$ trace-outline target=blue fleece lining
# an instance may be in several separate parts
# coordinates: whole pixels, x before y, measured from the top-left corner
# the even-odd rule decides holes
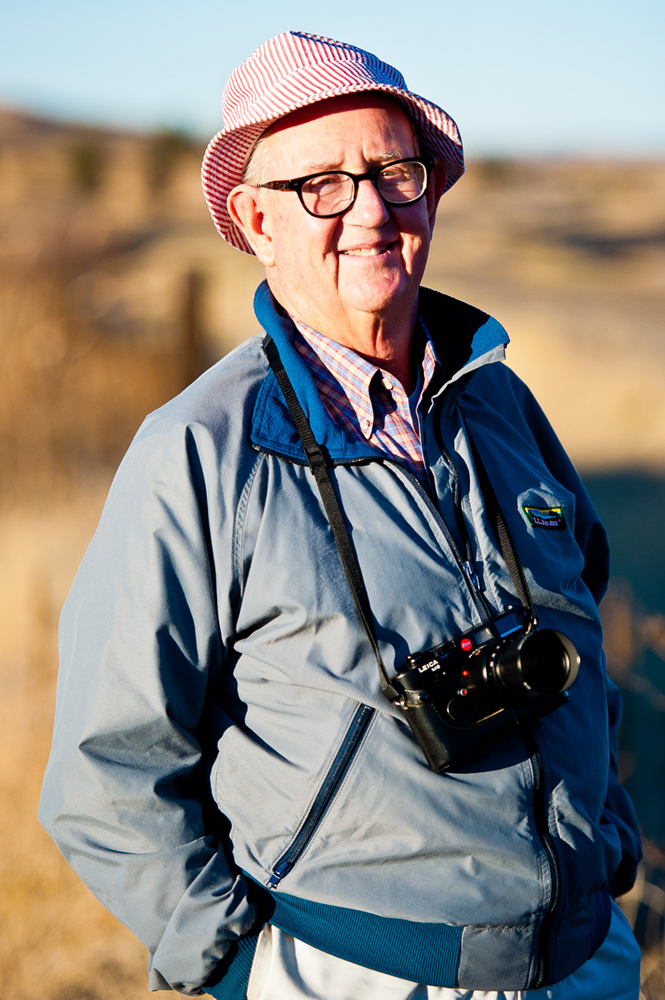
[[[331,454],[341,454],[347,441],[346,435],[329,418],[308,367],[295,348],[293,326],[291,319],[278,308],[265,280],[259,286],[255,294],[254,303],[255,312],[260,324],[270,335],[277,345],[282,362],[288,374],[298,399],[309,421],[316,440],[327,448]],[[290,429],[293,426],[289,418]]]
[[[294,937],[320,950],[350,962],[412,982],[441,987],[456,987],[463,927],[442,923],[430,923],[381,916],[363,911],[315,902],[281,892],[269,892],[274,908],[268,922]]]
[[[276,452],[303,465],[307,464],[304,448],[295,428],[293,422],[274,374],[270,371],[261,385],[257,398],[253,415],[251,439],[253,444],[270,451]],[[333,422],[326,414],[327,426],[338,431],[339,442],[330,439],[335,436],[327,433],[317,439],[326,449],[334,464],[369,459],[384,458],[384,453],[360,440],[349,437],[343,437]],[[284,351],[280,346],[280,356]]]
[[[362,440],[346,434],[330,417],[318,392],[315,381],[306,363],[294,346],[294,328],[291,320],[276,303],[265,280],[257,289],[254,300],[254,308],[260,324],[274,340],[297,397],[310,423],[314,436],[334,464],[385,458],[385,453]],[[275,453],[302,464],[306,464],[305,453],[274,375],[269,371],[259,390],[252,419],[251,441],[254,446]],[[477,327],[470,341],[470,354],[461,370],[508,340],[506,332],[496,320],[489,317]],[[440,359],[444,344],[438,345],[433,332],[435,348]],[[484,314],[470,307],[463,307],[482,318]]]
[[[509,340],[508,336],[505,330],[499,322],[490,316],[484,324],[478,328],[473,337],[471,354],[466,362],[465,367],[469,365],[497,347],[508,344]]]
[[[245,1000],[252,965],[260,932],[242,937],[231,945],[232,951],[224,959],[226,970],[221,981],[214,985],[204,987],[205,992],[217,1000]]]

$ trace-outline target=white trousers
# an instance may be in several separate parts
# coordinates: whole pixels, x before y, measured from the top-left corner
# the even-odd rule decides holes
[[[259,938],[247,994],[248,1000],[533,1000],[638,1000],[640,979],[640,952],[629,925],[617,905],[613,903],[612,921],[606,940],[594,956],[572,975],[554,986],[536,990],[487,992],[420,985],[365,968],[324,953],[270,926],[264,928]]]

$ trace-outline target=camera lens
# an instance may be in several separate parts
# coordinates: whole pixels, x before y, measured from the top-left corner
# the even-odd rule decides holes
[[[568,689],[577,677],[580,660],[575,646],[568,637],[555,630],[541,630],[519,635],[512,640],[487,649],[487,656],[483,658],[482,672],[486,693],[497,699],[500,703],[505,702],[507,695],[510,701],[531,695],[558,694]]]

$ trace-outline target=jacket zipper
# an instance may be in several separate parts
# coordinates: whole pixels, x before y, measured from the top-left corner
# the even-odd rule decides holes
[[[419,494],[426,503],[439,524],[444,534],[482,620],[493,615],[489,607],[481,586],[477,572],[472,561],[463,558],[449,529],[431,498],[416,477],[410,470],[399,464],[400,469],[414,484]],[[468,538],[466,528],[463,535]]]
[[[447,419],[450,406],[446,406],[449,400],[445,400],[440,403],[440,411],[437,419],[433,420],[434,433],[437,444],[443,457],[451,470],[453,478],[453,504],[456,522],[460,537],[466,540],[467,554],[467,559],[462,558],[452,536],[448,538],[458,562],[470,587],[475,602],[482,617],[491,617],[492,611],[483,591],[473,558],[471,541],[461,505],[461,492],[459,476],[455,463],[444,442],[440,427],[444,417]],[[434,504],[431,504],[442,524],[445,524]],[[423,423],[421,418],[421,440],[423,436]],[[447,536],[451,535],[447,529]]]
[[[547,816],[542,759],[535,736],[530,730],[524,728],[522,735],[529,754],[534,776],[534,815],[537,829],[546,854],[550,873],[552,888],[549,904],[541,923],[539,939],[539,955],[535,981],[533,985],[534,990],[544,983],[547,969],[548,947],[548,940],[554,913],[560,898],[561,881],[558,861],[547,823]]]
[[[290,872],[309,843],[324,814],[334,798],[343,777],[353,759],[375,709],[362,704],[358,709],[318,793],[297,835],[287,850],[274,866],[267,887],[275,888],[284,876]]]
[[[541,922],[539,956],[534,988],[538,988],[544,982],[547,968],[548,948],[548,940],[554,913],[559,902],[561,881],[558,861],[547,823],[547,815],[542,758],[539,751],[535,735],[527,729],[522,732],[529,753],[534,777],[534,814],[537,830],[547,858],[552,888],[549,904]],[[438,422],[434,421],[437,443],[453,474],[453,499],[459,533],[467,540],[469,558],[462,563],[463,572],[482,611],[486,614],[492,615],[480,584],[476,568],[471,558],[471,543],[461,507],[459,478],[456,467],[443,441]],[[448,538],[458,561],[460,557],[453,540]],[[438,513],[428,497],[433,510]]]
[[[423,498],[442,530],[444,534],[482,620],[492,616],[493,612],[487,601],[476,569],[471,558],[471,546],[460,506],[460,498],[459,477],[455,466],[438,433],[437,442],[453,473],[453,497],[460,534],[468,541],[469,559],[464,560],[448,527],[430,496],[414,474],[401,463],[396,462],[397,467],[413,482],[419,494]],[[253,445],[256,449],[276,456],[282,459],[286,457],[278,452],[271,452],[263,446]],[[344,465],[356,465],[364,463],[368,459],[364,458],[348,461]],[[392,461],[388,456],[380,456],[383,461]],[[294,464],[303,464],[291,459],[286,459]]]

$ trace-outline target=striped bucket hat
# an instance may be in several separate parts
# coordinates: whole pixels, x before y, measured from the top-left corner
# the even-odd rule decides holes
[[[289,31],[276,36],[262,45],[231,74],[223,94],[223,118],[225,127],[209,142],[203,162],[202,180],[205,197],[217,230],[229,244],[247,253],[254,253],[227,211],[227,198],[232,189],[241,182],[246,162],[255,142],[272,123],[295,110],[332,97],[367,91],[379,91],[393,96],[404,106],[428,152],[445,165],[448,175],[447,190],[464,172],[462,143],[456,124],[441,108],[408,90],[403,76],[394,68],[370,53],[352,45],[308,33]]]

